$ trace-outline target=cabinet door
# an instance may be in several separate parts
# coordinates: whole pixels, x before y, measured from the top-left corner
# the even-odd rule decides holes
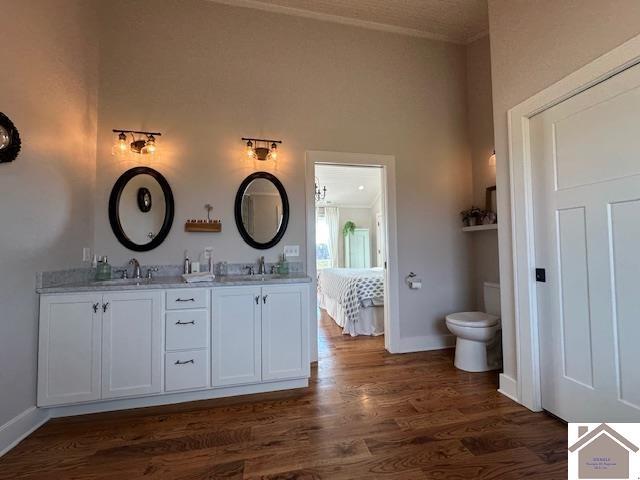
[[[101,307],[103,314],[102,369],[102,398],[108,398],[156,393],[162,390],[162,370],[163,366],[162,353],[162,292],[150,291],[120,292],[104,295]]]
[[[308,285],[288,285],[262,287],[262,377],[264,381],[271,380],[278,380],[307,377],[310,373],[308,334],[309,289]]]
[[[101,335],[100,324],[101,312],[99,308],[101,301],[101,295],[86,294],[88,295],[66,295],[42,296],[40,302],[38,388],[38,407],[96,400],[100,398],[100,347]]]
[[[214,289],[212,307],[212,385],[217,386],[224,386],[257,383],[261,381],[261,326],[260,322],[261,304],[261,287],[223,287]]]

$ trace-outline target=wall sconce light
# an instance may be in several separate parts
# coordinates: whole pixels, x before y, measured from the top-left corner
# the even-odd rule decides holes
[[[496,153],[494,148],[492,155],[490,156],[488,161],[489,165],[495,167],[496,165]]]
[[[113,133],[118,133],[118,140],[115,150],[119,153],[125,153],[129,150],[135,153],[142,154],[153,154],[157,151],[156,136],[161,136],[161,133],[157,132],[135,131],[129,130],[113,129]],[[127,141],[130,134],[131,142]]]
[[[322,201],[326,199],[327,189],[326,185],[324,185],[321,190],[319,185],[320,183],[317,177],[314,178],[315,190],[315,198],[317,202],[318,202]]]
[[[279,140],[261,139],[249,138],[243,137],[242,140],[246,142],[246,153],[249,158],[263,161],[268,160],[277,160],[278,152],[278,145],[283,142]]]

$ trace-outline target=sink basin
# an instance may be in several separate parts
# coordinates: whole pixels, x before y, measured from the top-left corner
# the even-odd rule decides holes
[[[122,286],[141,285],[150,283],[148,279],[139,279],[129,278],[127,279],[114,279],[103,281],[96,281],[95,284],[105,286]]]

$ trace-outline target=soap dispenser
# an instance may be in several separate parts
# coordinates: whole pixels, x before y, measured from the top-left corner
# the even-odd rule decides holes
[[[105,281],[111,279],[111,267],[108,262],[108,257],[104,256],[97,264],[96,273],[96,281]]]

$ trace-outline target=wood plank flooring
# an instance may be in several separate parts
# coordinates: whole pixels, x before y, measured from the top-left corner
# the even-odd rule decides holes
[[[403,480],[426,479],[566,479],[566,426],[545,414],[534,414],[496,392],[497,373],[470,374],[453,368],[452,349],[394,356],[384,352],[383,337],[348,337],[325,315],[321,321],[321,357],[308,389],[59,419],[47,423],[0,460],[0,479],[200,479],[386,479]]]

